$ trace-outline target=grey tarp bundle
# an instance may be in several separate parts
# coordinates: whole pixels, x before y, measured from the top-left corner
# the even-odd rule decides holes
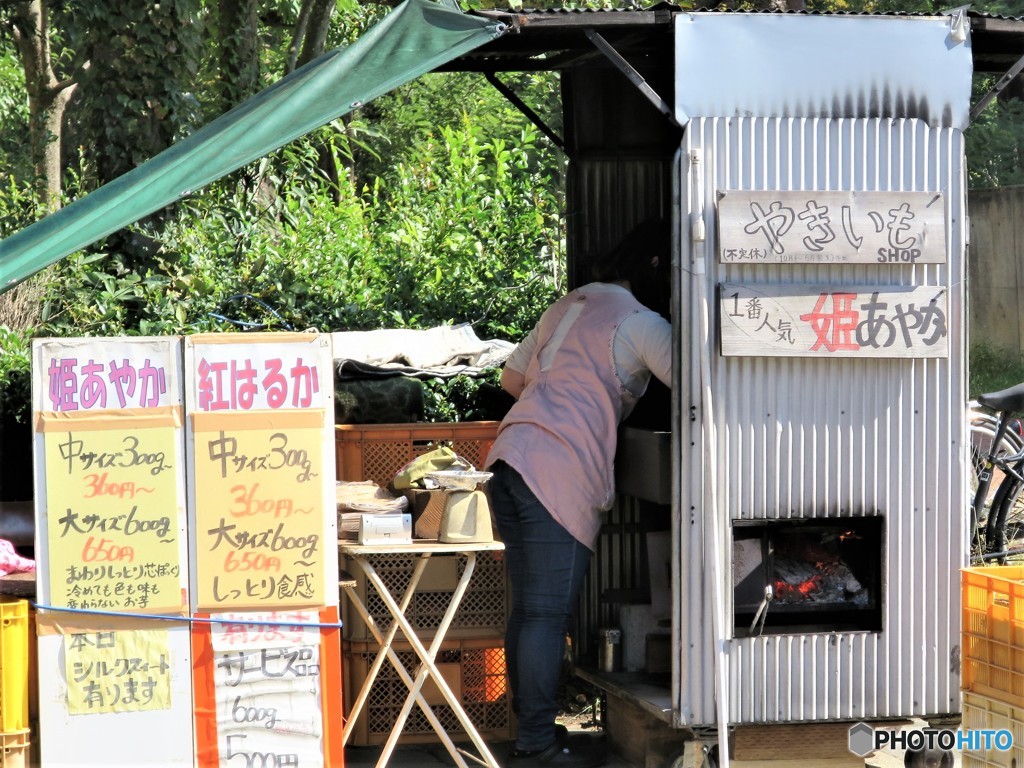
[[[221,177],[401,85],[503,34],[503,26],[427,0],[407,0],[349,46],[332,50],[275,83],[135,169],[0,242],[0,292],[5,291],[54,262],[182,198]]]

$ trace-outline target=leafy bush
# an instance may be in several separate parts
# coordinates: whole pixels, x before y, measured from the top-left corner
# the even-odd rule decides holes
[[[538,131],[527,124],[512,138],[488,138],[464,115],[459,125],[424,135],[405,148],[386,185],[382,180],[357,191],[352,175],[342,173],[336,186],[328,185],[320,171],[317,147],[324,134],[297,142],[248,169],[239,183],[221,183],[177,206],[159,234],[135,227],[130,259],[117,245],[128,240],[123,234],[59,262],[47,283],[40,333],[57,336],[161,335],[252,327],[315,329],[323,331],[429,327],[470,322],[482,338],[521,339],[562,288],[564,251],[560,234],[560,191],[551,179],[549,149],[538,145]],[[474,385],[455,381],[428,385],[431,418],[438,420],[472,419]],[[148,259],[139,261],[140,243],[149,249]],[[334,131],[329,138],[342,143],[347,137]]]
[[[1024,184],[1024,104],[1018,98],[994,101],[979,115],[965,134],[965,151],[968,161],[969,185],[973,188],[994,188]]]
[[[1024,382],[1024,357],[1020,350],[994,347],[983,342],[971,347],[969,357],[969,395],[973,398],[985,393],[999,391]]]
[[[31,354],[28,332],[15,330],[0,324],[0,415],[23,423],[30,415],[31,369]]]
[[[489,390],[499,387],[500,371],[493,370],[480,377],[472,377],[461,375],[446,379],[435,378],[424,382],[424,421],[442,422],[498,420],[503,413],[496,414],[492,401],[496,398]]]
[[[524,128],[512,148],[502,139],[485,140],[467,119],[459,129],[442,129],[440,140],[429,139],[410,148],[386,190],[380,183],[358,195],[347,175],[334,190],[316,180],[316,154],[303,143],[261,164],[255,193],[222,189],[188,202],[164,231],[152,274],[128,272],[117,254],[100,252],[67,260],[55,285],[49,330],[72,329],[77,333],[185,332],[228,328],[210,313],[252,322],[277,322],[264,308],[270,307],[293,327],[335,331],[395,327],[424,328],[446,323],[472,322],[482,337],[522,338],[561,288],[563,249],[559,234],[559,203],[547,176],[536,168],[536,130]],[[254,296],[259,302],[230,302],[237,295]],[[266,187],[282,189],[281,195],[260,196]]]

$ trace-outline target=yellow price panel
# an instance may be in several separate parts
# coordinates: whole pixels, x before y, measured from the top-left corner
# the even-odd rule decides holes
[[[256,414],[219,414],[212,429],[201,428],[213,422],[198,422],[194,434],[195,492],[195,564],[199,610],[215,612],[237,609],[264,610],[321,606],[325,604],[325,545],[324,539],[322,418],[320,413],[290,412],[261,418]],[[328,554],[337,557],[332,546]]]
[[[45,432],[46,487],[50,598],[52,605],[87,610],[141,612],[182,611],[185,606],[181,583],[183,567],[177,475],[181,468],[174,466],[176,431],[172,426],[133,429],[128,423],[123,429],[54,430]]]

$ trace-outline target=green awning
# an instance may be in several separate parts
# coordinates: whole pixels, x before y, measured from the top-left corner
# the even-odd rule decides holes
[[[497,37],[505,31],[501,24],[469,15],[429,0],[406,0],[351,45],[331,51],[295,71],[131,171],[0,242],[0,292],[5,291],[49,265],[158,210],[389,91]]]

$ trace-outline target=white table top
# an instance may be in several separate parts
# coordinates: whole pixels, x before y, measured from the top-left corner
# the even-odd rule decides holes
[[[414,539],[410,544],[359,544],[354,541],[338,540],[338,549],[341,554],[354,556],[380,554],[455,554],[472,552],[499,551],[504,550],[504,545],[502,541],[444,543],[430,539]]]

